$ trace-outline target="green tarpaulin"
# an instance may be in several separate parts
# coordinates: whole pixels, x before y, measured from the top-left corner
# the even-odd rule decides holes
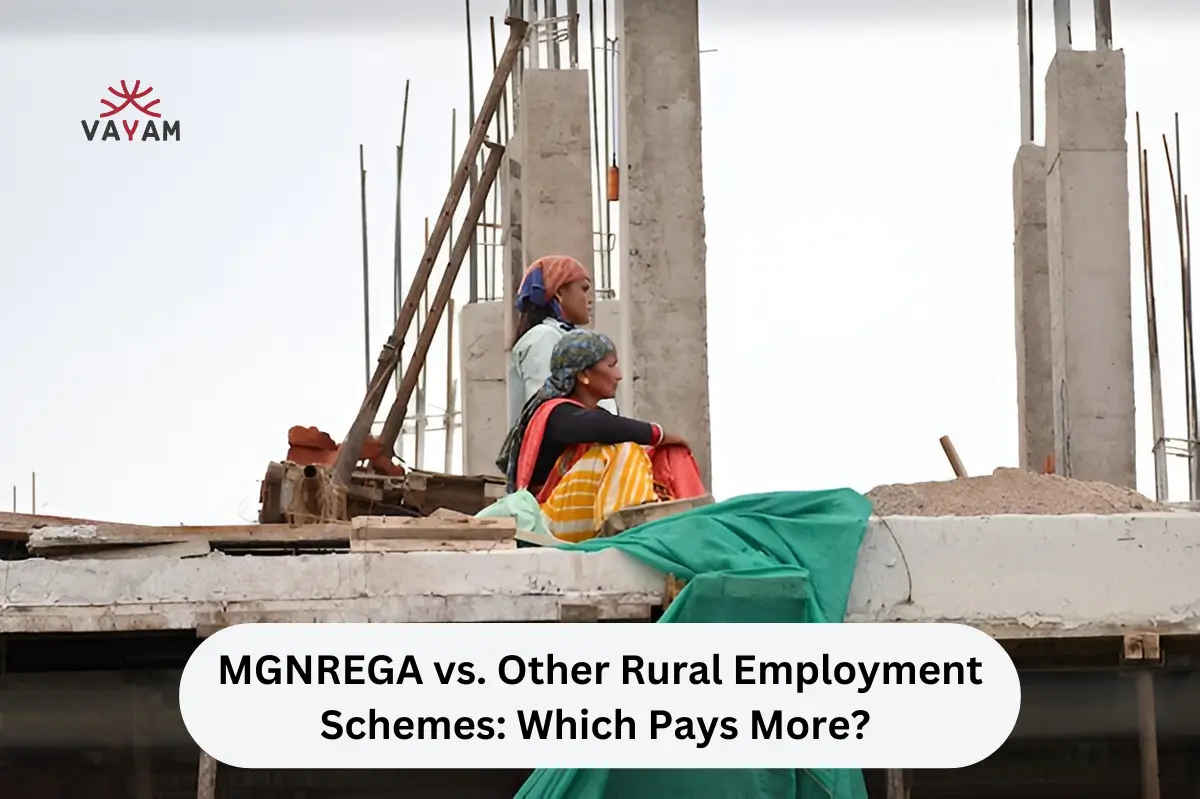
[[[858,554],[871,510],[870,500],[853,491],[845,489],[814,492],[783,492],[744,496],[646,524],[612,538],[593,540],[563,547],[588,552],[614,547],[688,583],[661,618],[659,623],[770,622],[826,623],[843,620]],[[698,770],[557,770],[535,770],[518,794],[517,799],[824,799],[867,799],[860,770]]]

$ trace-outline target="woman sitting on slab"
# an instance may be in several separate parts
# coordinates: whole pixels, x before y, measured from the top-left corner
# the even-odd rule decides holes
[[[608,516],[623,509],[657,501],[693,498],[706,494],[695,460],[682,437],[665,432],[659,425],[618,416],[598,407],[601,401],[614,397],[621,378],[615,345],[607,336],[585,328],[567,332],[552,350],[551,373],[541,389],[526,403],[496,462],[507,475],[509,492],[527,490],[535,496],[554,536],[566,542],[579,542],[595,536]]]

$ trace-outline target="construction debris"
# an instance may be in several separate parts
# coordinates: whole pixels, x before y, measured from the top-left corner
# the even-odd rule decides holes
[[[1043,475],[1012,468],[998,468],[992,475],[923,483],[883,485],[874,488],[865,495],[873,502],[875,514],[881,516],[924,516],[1059,515],[1087,514],[1108,515],[1169,510],[1163,506],[1130,489],[1099,482],[1086,482],[1053,475]]]

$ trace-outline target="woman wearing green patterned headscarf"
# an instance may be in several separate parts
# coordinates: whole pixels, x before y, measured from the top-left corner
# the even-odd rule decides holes
[[[496,464],[507,475],[509,491],[527,490],[535,495],[554,536],[574,543],[594,536],[608,515],[624,508],[666,499],[690,498],[707,493],[684,439],[664,432],[660,425],[614,415],[598,407],[602,400],[614,398],[621,377],[615,344],[604,334],[588,329],[574,329],[563,336],[551,355],[551,373],[539,391],[528,401],[508,435]]]

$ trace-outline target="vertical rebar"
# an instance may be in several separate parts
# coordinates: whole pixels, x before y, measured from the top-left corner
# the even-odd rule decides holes
[[[1110,0],[1093,0],[1093,11],[1095,31],[1096,50],[1103,51],[1108,51],[1112,49],[1112,27],[1111,4]]]
[[[601,154],[600,147],[601,139],[599,133],[599,103],[598,96],[600,88],[597,81],[595,21],[595,0],[588,0],[589,18],[589,42],[590,64],[589,79],[591,91],[593,129],[592,134],[592,146],[596,186],[594,213],[594,226],[599,229],[601,246],[596,250],[599,257],[599,267],[596,285],[601,288],[608,289],[605,279],[606,272],[603,241],[603,208],[606,203],[604,175],[606,156]],[[592,241],[596,241],[594,232]]]
[[[466,15],[467,63],[468,85],[468,129],[473,129],[476,122],[473,57],[473,46],[470,7],[470,0],[465,0]],[[468,254],[469,284],[469,301],[473,303],[478,301],[479,291],[478,245],[475,237],[476,231],[471,230],[471,247]],[[477,157],[471,161],[469,177],[469,192],[473,193],[478,183]],[[452,151],[452,175],[457,159]]]
[[[1031,0],[1017,0],[1017,13],[1019,73],[1020,85],[1019,89],[1021,136],[1020,143],[1034,142],[1033,119],[1033,81],[1032,64],[1029,56],[1031,44],[1029,6]]]
[[[539,18],[537,0],[527,0],[527,20],[529,24],[530,45],[529,58],[529,68],[534,69],[540,69],[541,28],[538,24]]]
[[[1194,317],[1191,288],[1192,284],[1192,277],[1190,269],[1190,223],[1189,196],[1183,195],[1184,259],[1186,276],[1185,283],[1189,288],[1186,303],[1184,322],[1187,328],[1187,338],[1191,344],[1189,348],[1187,369],[1189,382],[1190,404],[1188,408],[1188,421],[1193,435],[1191,449],[1196,467],[1193,479],[1193,493],[1200,498],[1200,444],[1195,439],[1200,436],[1200,421],[1198,421],[1198,399],[1194,339]]]
[[[512,124],[514,133],[519,121],[520,91],[525,65],[525,55],[523,51],[515,62],[509,81],[511,86]],[[509,18],[525,18],[522,0],[510,0],[509,7]],[[532,21],[526,19],[526,23]],[[528,37],[528,31],[525,36]]]
[[[1148,155],[1142,144],[1140,114],[1135,114],[1138,160],[1143,251],[1143,264],[1151,393],[1153,447],[1156,501],[1165,502],[1169,500],[1169,486],[1165,432],[1165,418],[1163,402],[1153,263],[1152,230],[1151,226]]]
[[[503,126],[503,137],[498,136],[497,141],[506,147],[510,138],[509,131],[509,93],[507,89],[502,91],[500,112],[497,116],[497,131],[501,131],[501,114]],[[498,55],[495,30],[495,17],[489,17],[493,73],[498,69]]]
[[[498,262],[502,261],[501,254],[496,246],[504,240],[501,232],[504,228],[500,221],[501,207],[500,197],[503,190],[499,188],[505,184],[506,178],[502,177],[492,189],[491,197],[492,201],[491,221],[494,227],[485,227],[485,261],[490,261],[490,265],[485,264],[485,269],[489,270],[492,292],[489,299],[497,299],[503,295],[502,285],[498,272]],[[508,109],[506,93],[502,93],[501,112],[495,115],[495,141],[507,147],[508,139]],[[491,54],[493,73],[498,67],[498,58],[495,31],[495,17],[489,17]]]
[[[1173,161],[1167,136],[1163,134],[1162,139],[1167,162],[1176,219],[1183,307],[1185,407],[1187,422],[1187,446],[1189,473],[1189,499],[1194,500],[1200,495],[1197,491],[1197,471],[1196,446],[1195,393],[1193,368],[1194,360],[1192,347],[1191,306],[1191,287],[1186,248],[1182,185],[1180,165],[1178,113],[1176,116],[1176,153]]]
[[[369,278],[368,241],[366,188],[366,175],[363,144],[359,145],[360,164],[360,188],[363,294],[364,353],[365,375],[366,383],[369,387],[372,375],[370,349]]]
[[[454,448],[454,429],[456,382],[453,369],[454,359],[454,325],[455,303],[452,298],[447,301],[446,314],[447,355],[446,390],[446,401],[443,419],[443,425],[445,437],[444,444],[444,470],[447,475],[451,473]]]
[[[394,231],[394,309],[393,324],[398,320],[404,292],[403,278],[402,221],[402,182],[403,160],[406,135],[406,127],[410,88],[410,81],[406,79],[401,124],[400,141],[396,148],[397,169],[396,176],[396,193]],[[395,379],[396,388],[399,388],[400,376],[398,370]],[[403,457],[402,452],[397,452],[398,456]]]
[[[549,60],[551,68],[557,69],[561,68],[561,52],[558,40],[558,27],[557,22],[550,22],[547,31],[549,54]],[[558,17],[557,8],[557,0],[546,0],[546,20],[554,20]]]
[[[567,0],[568,28],[568,42],[569,64],[570,68],[577,69],[579,65],[579,19],[578,0]]]
[[[1071,21],[1071,15],[1070,0],[1053,0],[1053,10],[1055,26],[1055,34],[1056,50],[1072,50]]]
[[[604,167],[608,166],[611,153],[610,78],[610,54],[608,0],[602,0],[602,18],[603,66],[604,130]],[[607,194],[605,191],[601,209],[603,221],[601,235],[602,249],[603,247],[602,265],[606,289],[611,289],[611,251],[609,244],[611,229],[611,205],[607,200]]]

